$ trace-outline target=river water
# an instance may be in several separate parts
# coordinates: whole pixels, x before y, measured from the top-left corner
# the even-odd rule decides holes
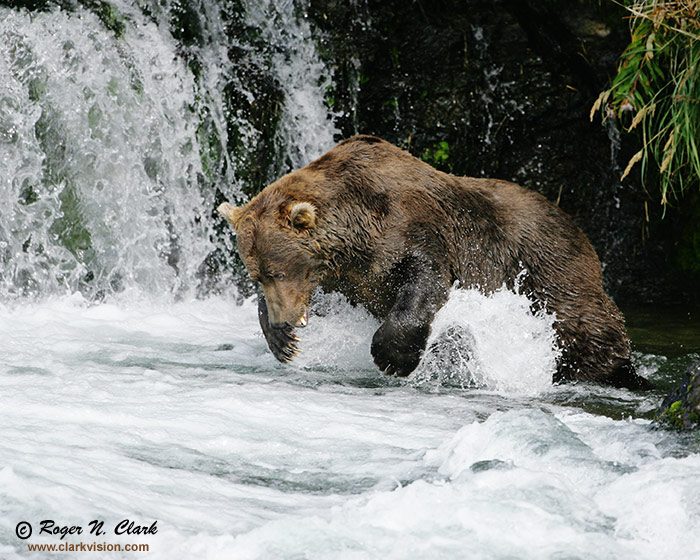
[[[205,112],[226,145],[221,78],[236,74],[221,52],[206,51],[200,77],[192,74],[154,4],[148,18],[135,2],[112,2],[124,16],[123,37],[115,38],[90,11],[27,12],[0,7],[0,199],[0,559],[84,557],[80,552],[29,552],[28,544],[148,544],[150,552],[110,552],[108,558],[348,558],[572,558],[649,559],[700,556],[700,445],[698,438],[655,428],[650,419],[663,394],[700,353],[697,316],[684,310],[660,316],[658,309],[626,309],[638,366],[660,389],[643,394],[585,384],[550,385],[556,356],[551,316],[531,314],[526,297],[503,290],[487,297],[473,291],[454,291],[433,325],[431,348],[415,374],[405,380],[382,376],[373,365],[368,346],[377,321],[337,296],[318,294],[309,326],[300,332],[302,353],[291,365],[273,359],[258,328],[255,299],[241,297],[224,274],[216,290],[198,291],[200,263],[222,243],[213,227],[214,194],[204,180],[199,120]],[[276,139],[290,166],[302,165],[331,146],[335,131],[322,102],[326,71],[307,40],[310,30],[289,1],[246,5],[245,18],[275,47],[269,68],[286,93]],[[241,195],[233,159],[212,183],[229,197]],[[124,518],[158,532],[116,535],[113,528]],[[84,531],[64,537],[40,533],[43,520]],[[253,139],[259,132],[241,116],[239,132]],[[24,541],[17,534],[19,522],[31,523],[33,534]],[[273,21],[284,21],[290,40],[275,35]],[[89,534],[92,520],[104,521],[104,535]]]

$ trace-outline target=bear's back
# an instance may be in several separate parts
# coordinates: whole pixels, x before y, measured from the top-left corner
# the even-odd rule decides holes
[[[564,298],[568,293],[563,287],[576,284],[578,293],[597,295],[601,292],[602,276],[599,259],[586,236],[567,214],[540,194],[507,181],[456,176],[442,172],[390,143],[372,136],[356,136],[345,141],[305,168],[313,172],[321,171],[326,178],[327,196],[333,200],[359,200],[370,210],[383,215],[387,233],[402,230],[401,235],[390,236],[390,246],[402,236],[418,244],[427,252],[433,251],[435,258],[449,260],[455,280],[493,289],[509,283],[524,270],[531,288],[543,293],[546,284],[551,297]],[[562,286],[561,294],[551,294],[558,286]]]

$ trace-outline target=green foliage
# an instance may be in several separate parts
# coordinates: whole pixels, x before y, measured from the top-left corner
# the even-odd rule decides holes
[[[324,94],[324,102],[327,108],[332,111],[336,109],[336,94],[335,89],[333,85],[330,85],[326,87]]]
[[[426,149],[422,154],[421,158],[435,167],[441,168],[448,163],[450,152],[449,144],[445,141],[440,141],[431,148]]]
[[[678,400],[668,405],[659,413],[657,413],[656,420],[666,424],[670,427],[680,430],[691,428],[697,428],[698,421],[700,417],[693,409],[692,402],[685,402],[682,400]],[[692,384],[688,386],[688,393],[692,388]]]
[[[603,119],[616,118],[629,123],[624,130],[641,130],[642,148],[629,161],[622,177],[626,177],[636,163],[642,161],[642,175],[647,180],[651,172],[658,175],[661,203],[666,206],[671,196],[678,197],[688,186],[700,184],[700,156],[697,149],[700,138],[700,0],[626,0],[626,9],[630,12],[631,42],[621,56],[618,70],[609,89],[601,93],[591,111],[591,118],[600,109],[603,113]]]
[[[664,422],[670,427],[678,429],[684,429],[684,408],[682,400],[677,400],[669,405],[659,414],[657,414],[657,420]]]
[[[691,364],[687,369],[679,384],[671,390],[662,403],[660,408],[656,411],[655,418],[661,426],[665,426],[681,430],[698,430],[700,417],[700,360]]]

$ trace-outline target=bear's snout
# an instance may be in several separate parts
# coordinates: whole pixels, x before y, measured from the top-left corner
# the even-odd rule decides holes
[[[271,326],[276,328],[289,327],[305,327],[308,322],[308,307],[305,296],[296,290],[277,282],[263,287],[268,309],[268,319]]]

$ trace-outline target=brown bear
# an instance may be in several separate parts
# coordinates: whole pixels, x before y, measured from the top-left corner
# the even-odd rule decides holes
[[[383,321],[371,340],[371,352],[377,366],[386,373],[406,376],[416,368],[425,349],[435,312],[444,304],[453,285],[490,292],[505,285],[512,290],[518,277],[520,289],[537,306],[557,315],[555,323],[561,355],[554,381],[590,380],[628,388],[647,388],[649,382],[636,374],[630,360],[630,347],[622,314],[602,288],[601,264],[587,237],[563,211],[539,194],[507,181],[461,177],[443,173],[387,142],[373,136],[356,136],[343,142],[312,163],[275,181],[241,208],[224,203],[217,208],[237,231],[238,250],[253,280],[260,283],[264,294],[259,297],[259,321],[271,351],[281,361],[290,360],[297,352],[294,328],[307,325],[310,297],[316,288],[339,292]]]

